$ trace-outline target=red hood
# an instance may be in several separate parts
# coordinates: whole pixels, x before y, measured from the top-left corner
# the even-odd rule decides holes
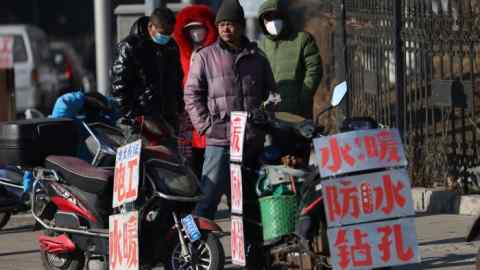
[[[207,29],[207,34],[203,46],[209,46],[217,40],[218,33],[214,22],[215,16],[213,12],[208,6],[204,5],[191,5],[181,10],[177,15],[176,19],[176,23],[173,35],[179,47],[181,56],[181,62],[184,74],[185,81],[188,76],[189,67],[192,51],[192,47],[190,43],[189,38],[183,30],[184,26],[192,22],[200,22],[204,24]]]

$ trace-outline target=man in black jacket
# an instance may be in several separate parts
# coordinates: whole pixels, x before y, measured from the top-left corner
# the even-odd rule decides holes
[[[152,13],[147,23],[144,18],[134,25],[137,29],[117,45],[117,56],[114,60],[112,68],[112,94],[119,103],[122,116],[127,119],[132,120],[139,116],[155,121],[162,117],[176,129],[177,123],[177,116],[183,109],[183,103],[181,93],[182,73],[180,64],[178,47],[174,40],[170,38],[175,22],[175,15],[169,8],[157,8]]]

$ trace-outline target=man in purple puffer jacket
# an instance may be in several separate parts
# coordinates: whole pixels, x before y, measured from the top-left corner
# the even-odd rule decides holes
[[[202,189],[207,197],[196,206],[196,215],[213,219],[223,193],[229,195],[230,184],[229,161],[230,112],[235,111],[252,111],[260,108],[261,104],[266,100],[271,92],[276,92],[276,87],[271,68],[266,58],[257,47],[255,43],[251,43],[243,34],[245,27],[244,11],[237,0],[224,0],[217,14],[216,23],[219,33],[219,40],[212,45],[199,50],[193,54],[191,63],[189,76],[185,87],[184,98],[186,109],[194,126],[200,134],[206,134],[207,144],[201,182]],[[244,160],[254,162],[256,154],[262,149],[265,135],[263,131],[251,125],[247,125],[245,143]],[[259,214],[257,198],[254,189],[255,181],[245,176],[244,185],[245,215],[258,218]],[[246,234],[250,237],[247,226],[245,223]]]

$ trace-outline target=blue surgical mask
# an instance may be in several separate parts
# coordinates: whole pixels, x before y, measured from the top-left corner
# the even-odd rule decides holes
[[[170,41],[171,37],[169,35],[165,35],[163,34],[157,33],[152,39],[155,43],[161,45],[165,45]]]

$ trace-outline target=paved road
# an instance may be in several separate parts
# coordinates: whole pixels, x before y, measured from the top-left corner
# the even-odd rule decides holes
[[[423,264],[412,266],[412,265],[394,268],[399,270],[436,269],[441,270],[475,270],[474,266],[475,256],[480,245],[480,242],[468,243],[464,243],[464,237],[467,229],[473,220],[473,217],[468,216],[448,215],[436,215],[432,216],[420,216],[416,218],[417,228],[417,237],[419,241]],[[32,221],[30,217],[26,216],[14,218],[12,222],[7,226],[5,230],[0,231],[0,270],[34,270],[41,269],[41,264],[36,243],[36,233],[32,231]],[[229,236],[222,239],[227,255],[227,263],[230,262]],[[218,221],[228,232],[229,219],[218,219]],[[227,269],[234,269],[233,265],[228,265]]]

